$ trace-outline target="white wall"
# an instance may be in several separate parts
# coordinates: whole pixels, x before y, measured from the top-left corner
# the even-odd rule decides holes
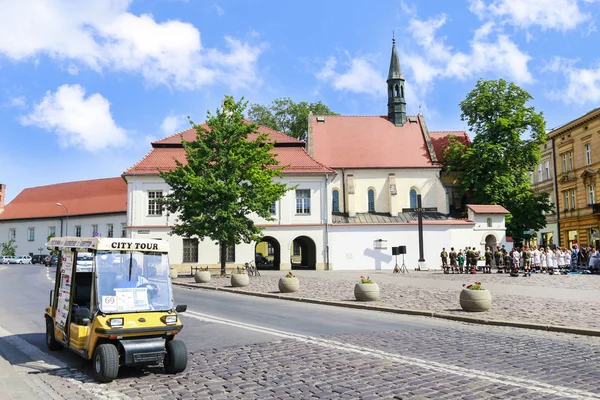
[[[0,243],[4,243],[8,242],[10,229],[16,229],[16,239],[15,244],[18,246],[16,250],[17,255],[35,254],[39,254],[39,248],[43,247],[42,254],[49,254],[45,244],[50,231],[50,227],[55,227],[56,231],[56,236],[61,236],[61,218],[49,218],[47,219],[39,219],[4,221],[0,221]],[[114,237],[121,237],[121,227],[126,221],[126,213],[92,216],[69,216],[68,221],[68,233],[66,217],[62,221],[63,236],[75,236],[75,232],[76,226],[81,226],[81,237],[92,237],[92,225],[97,224],[100,236],[107,236],[108,224],[113,224],[113,233]],[[30,242],[28,235],[28,228],[34,228],[34,240]]]

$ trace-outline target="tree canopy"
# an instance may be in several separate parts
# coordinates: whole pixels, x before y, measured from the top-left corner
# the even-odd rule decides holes
[[[10,239],[7,243],[2,243],[0,246],[2,247],[1,254],[3,256],[10,256],[14,257],[16,254],[16,250],[18,246],[15,245],[15,241],[14,239]]]
[[[308,128],[308,116],[311,111],[315,115],[338,115],[329,109],[329,107],[319,101],[315,103],[302,102],[296,103],[289,98],[280,98],[275,100],[270,105],[251,104],[248,113],[248,119],[256,123],[270,128],[300,140],[306,140]]]
[[[271,220],[271,206],[289,190],[285,184],[274,181],[274,177],[280,177],[284,166],[279,166],[272,150],[274,146],[267,134],[259,133],[257,124],[245,122],[243,112],[247,104],[243,99],[237,102],[230,96],[225,96],[222,109],[217,109],[214,116],[209,110],[206,121],[207,129],[190,121],[196,132],[196,141],[182,141],[186,154],[187,164],[177,163],[176,168],[168,172],[160,172],[160,175],[171,188],[170,193],[161,202],[169,212],[178,214],[172,233],[188,238],[197,238],[202,240],[205,236],[220,243],[220,254],[221,272],[225,273],[227,247],[244,242],[258,241],[262,231],[248,216],[253,213],[267,220]],[[249,134],[257,134],[256,139],[249,140]]]
[[[530,174],[540,162],[541,146],[546,141],[544,113],[537,113],[534,107],[526,105],[533,98],[528,92],[513,83],[500,80],[479,80],[474,88],[460,104],[462,113],[461,120],[465,121],[474,136],[471,145],[466,145],[452,137],[444,153],[443,161],[447,170],[456,172],[463,192],[467,195],[469,204],[500,204],[511,212],[507,219],[507,234],[518,240],[524,237],[523,230],[537,230],[545,226],[544,212],[551,212],[553,207],[547,193],[535,193],[530,186]]]

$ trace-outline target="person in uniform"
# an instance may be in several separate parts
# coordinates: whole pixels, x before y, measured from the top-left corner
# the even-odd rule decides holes
[[[445,274],[449,273],[448,263],[447,261],[448,257],[448,253],[446,251],[444,247],[441,252],[440,255],[442,263],[442,268]]]
[[[464,256],[461,249],[459,252],[457,256],[458,266],[459,264],[459,270],[461,274],[464,272],[465,257]]]
[[[499,246],[498,247],[497,245],[496,250],[494,253],[495,265],[497,268],[497,272],[500,273],[502,272],[502,253]]]
[[[529,247],[525,246],[522,253],[523,262],[524,274],[523,276],[531,276],[530,270],[531,264],[530,266],[531,257],[531,253],[528,248]]]
[[[484,254],[485,260],[484,273],[491,273],[492,257],[492,253],[489,247],[486,247],[485,253]]]
[[[453,273],[457,273],[458,272],[457,259],[457,254],[452,246],[451,251],[449,254],[450,264],[450,268],[451,268]]]

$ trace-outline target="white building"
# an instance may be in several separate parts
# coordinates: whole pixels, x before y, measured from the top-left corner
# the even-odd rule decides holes
[[[93,236],[95,232],[97,236],[120,237],[124,234],[126,218],[127,185],[121,177],[63,183],[24,189],[5,207],[4,202],[6,186],[0,184],[0,245],[11,240],[15,241],[17,255],[49,254],[45,244],[49,236]]]

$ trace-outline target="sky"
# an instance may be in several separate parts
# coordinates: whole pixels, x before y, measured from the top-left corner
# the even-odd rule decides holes
[[[394,34],[406,83],[407,113],[424,113],[429,130],[467,130],[458,106],[479,79],[508,79],[528,91],[534,99],[529,103],[544,113],[549,130],[600,106],[600,73],[599,32],[600,0],[396,0],[292,1],[270,0],[89,0],[0,0],[0,183],[7,184],[7,203],[25,188],[72,181],[119,176],[150,150],[150,142],[190,127],[187,117],[200,124],[208,111],[218,109],[225,94],[263,105],[287,96],[295,101],[322,102],[341,115],[387,115],[386,80]]]

